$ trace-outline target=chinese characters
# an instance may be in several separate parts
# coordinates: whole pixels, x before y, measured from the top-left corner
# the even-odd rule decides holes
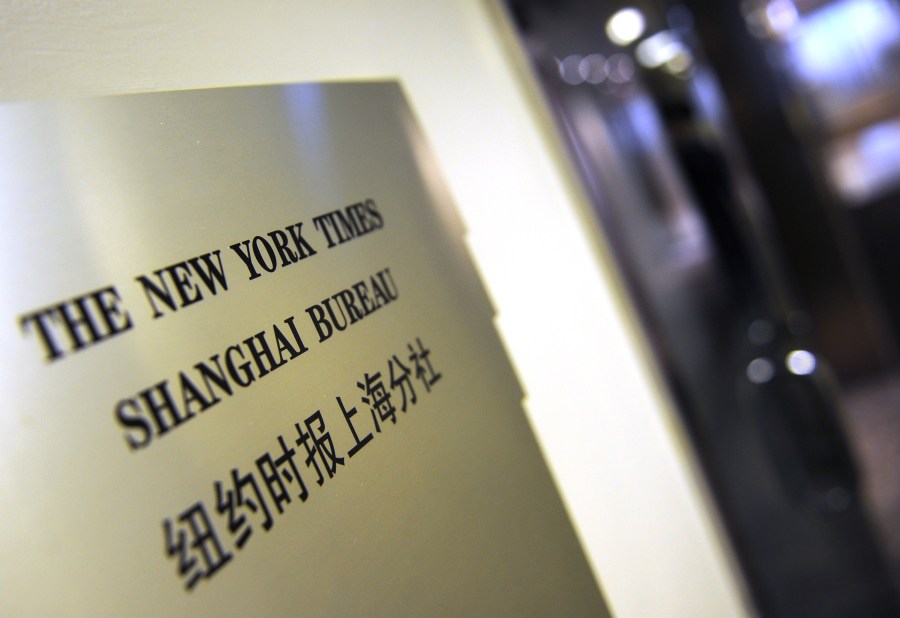
[[[422,395],[430,393],[443,376],[432,364],[430,351],[417,336],[400,355],[392,352],[384,362],[386,367],[364,372],[356,382],[356,391],[349,397],[335,396],[333,405],[325,410],[317,409],[300,421],[294,422],[291,430],[274,438],[272,447],[243,468],[233,467],[224,478],[213,483],[213,498],[209,507],[202,501],[196,501],[175,516],[165,518],[162,523],[165,554],[177,562],[177,571],[187,590],[193,590],[202,580],[210,578],[233,559],[259,530],[268,533],[290,506],[306,502],[330,481],[381,433],[419,402]],[[334,435],[353,445],[345,452],[339,451]]]

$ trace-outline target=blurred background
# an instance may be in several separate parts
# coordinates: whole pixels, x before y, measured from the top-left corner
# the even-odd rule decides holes
[[[634,0],[506,0],[522,46],[593,203],[596,220],[611,245],[657,359],[689,431],[761,616],[900,616],[900,112],[900,8],[894,0]]]

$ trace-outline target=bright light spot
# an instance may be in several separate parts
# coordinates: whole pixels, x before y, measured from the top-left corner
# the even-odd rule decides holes
[[[631,80],[634,75],[635,69],[634,63],[628,55],[620,53],[614,55],[607,60],[605,66],[606,72],[610,81],[619,84],[624,84]]]
[[[640,64],[648,68],[654,68],[659,66],[673,57],[677,50],[680,43],[676,34],[669,30],[665,30],[653,35],[640,43],[636,50],[636,56]]]
[[[643,66],[650,69],[661,67],[673,74],[685,73],[693,66],[693,56],[675,32],[668,30],[659,32],[640,43],[636,50],[636,56],[639,63]]]
[[[796,25],[799,19],[798,11],[792,0],[771,0],[766,7],[765,12],[769,28],[774,32],[782,36],[786,36]]]
[[[636,8],[629,7],[616,12],[608,21],[606,25],[606,32],[611,41],[618,45],[623,46],[627,45],[635,41],[643,34],[645,27],[645,19],[642,13]]]
[[[578,72],[583,80],[591,84],[599,84],[605,80],[607,76],[606,65],[606,60],[601,54],[590,54],[582,59],[578,67]]]
[[[756,358],[749,363],[746,369],[746,374],[749,380],[756,384],[762,384],[768,382],[774,377],[775,371],[775,366],[769,359],[763,358]]]
[[[792,69],[817,89],[825,86],[824,94],[835,100],[828,104],[843,106],[853,102],[875,83],[895,77],[896,69],[891,58],[894,50],[900,41],[900,12],[886,0],[842,0],[828,3],[813,13],[805,15],[791,40],[790,51]]]
[[[816,369],[816,359],[815,355],[808,351],[804,350],[796,350],[789,353],[786,357],[785,363],[788,370],[796,375],[809,375]]]

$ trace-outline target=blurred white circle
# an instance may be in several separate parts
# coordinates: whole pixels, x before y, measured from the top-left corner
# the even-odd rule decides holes
[[[788,370],[796,375],[809,375],[815,370],[817,362],[815,355],[808,351],[804,350],[795,350],[786,355],[785,363]]]
[[[629,7],[620,10],[611,16],[606,25],[606,32],[611,41],[618,45],[623,46],[627,45],[638,39],[643,34],[645,27],[645,19],[642,13],[637,8]]]

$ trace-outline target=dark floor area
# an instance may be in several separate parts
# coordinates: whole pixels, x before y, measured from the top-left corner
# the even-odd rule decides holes
[[[900,416],[900,375],[842,387],[825,375],[825,384],[783,370],[783,359],[793,348],[806,349],[808,342],[778,328],[772,316],[756,315],[745,305],[733,303],[721,275],[706,261],[676,260],[663,265],[651,297],[650,319],[658,323],[657,333],[686,422],[694,438],[764,616],[896,616],[900,573]],[[761,319],[773,324],[773,341],[764,342],[767,333],[759,333]],[[818,359],[822,371],[826,361]]]

